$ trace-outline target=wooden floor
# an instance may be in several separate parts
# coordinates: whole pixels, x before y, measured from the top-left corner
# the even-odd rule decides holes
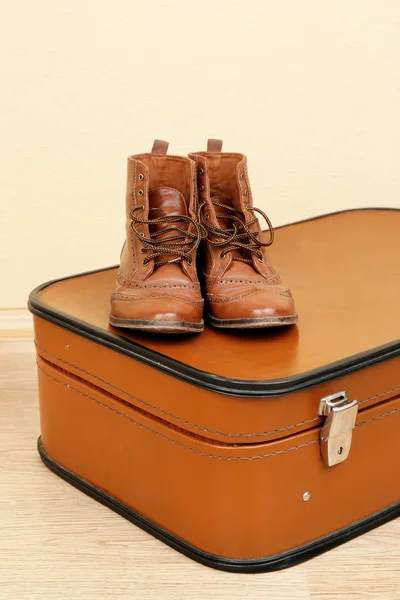
[[[32,341],[2,341],[0,347],[0,600],[116,599],[137,600],[182,600],[186,599],[213,600],[257,599],[314,600],[400,600],[400,521],[390,523],[302,565],[273,574],[243,575],[218,572],[199,565],[182,556],[61,480],[43,466],[36,451],[36,439],[40,430],[37,397],[35,361]]]

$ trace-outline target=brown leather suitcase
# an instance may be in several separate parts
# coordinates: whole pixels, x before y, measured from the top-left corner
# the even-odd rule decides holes
[[[400,280],[400,210],[369,209],[337,213],[278,228],[271,258],[293,290],[300,317],[298,326],[245,332],[223,331],[207,327],[202,335],[176,336],[141,334],[115,329],[108,325],[109,301],[115,282],[116,268],[105,269],[43,284],[31,293],[29,305],[34,315],[38,368],[41,426],[38,450],[45,464],[65,480],[191,558],[218,569],[250,572],[276,570],[301,562],[400,515],[400,343],[399,338]]]

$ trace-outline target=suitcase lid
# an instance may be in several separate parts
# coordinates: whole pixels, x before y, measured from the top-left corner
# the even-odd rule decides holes
[[[300,318],[298,325],[279,329],[233,332],[206,327],[203,333],[177,336],[136,333],[115,329],[108,324],[109,303],[116,276],[116,267],[75,276],[42,285],[31,293],[29,305],[35,316],[35,333],[40,365],[44,360],[69,373],[78,386],[83,381],[186,433],[224,444],[262,443],[295,434],[323,423],[322,398],[342,392],[361,412],[400,393],[400,349],[399,330],[400,270],[399,251],[400,211],[368,209],[338,213],[278,228],[276,245],[271,253],[273,262],[293,290]]]
[[[299,315],[299,322],[296,326],[248,331],[223,331],[207,326],[202,334],[176,336],[133,332],[116,329],[108,324],[109,302],[116,278],[116,266],[45,283],[34,290],[29,297],[29,308],[33,313],[113,348],[192,383],[231,395],[272,396],[284,394],[308,387],[400,354],[400,211],[393,209],[364,209],[336,213],[277,228],[275,245],[270,248],[272,262],[292,289]]]

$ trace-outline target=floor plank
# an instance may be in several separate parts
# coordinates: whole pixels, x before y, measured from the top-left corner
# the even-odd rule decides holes
[[[36,451],[36,439],[40,430],[37,396],[35,359],[32,341],[0,341],[0,391],[1,423],[0,452],[0,598],[7,600],[72,600],[77,599],[100,600],[112,598],[118,600],[183,600],[187,599],[206,600],[266,599],[281,600],[400,600],[400,521],[390,523],[305,564],[278,573],[254,575],[241,575],[221,573],[199,565],[180,555],[58,478],[43,466]]]

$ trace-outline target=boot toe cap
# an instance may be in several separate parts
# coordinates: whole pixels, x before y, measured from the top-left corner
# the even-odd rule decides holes
[[[209,295],[209,309],[211,316],[215,319],[225,321],[243,320],[254,321],[265,321],[266,325],[270,322],[276,324],[288,322],[288,324],[296,322],[297,316],[294,302],[290,291],[285,286],[268,286],[268,289],[256,288],[252,289],[235,296],[219,296]]]
[[[142,323],[145,328],[146,325],[157,324],[161,327],[163,323],[172,325],[181,323],[198,324],[202,322],[203,303],[202,299],[196,300],[184,298],[178,296],[172,297],[164,295],[151,296],[143,297],[114,294],[111,299],[111,307],[110,320],[111,324],[124,325],[129,326],[130,323],[133,328]]]

